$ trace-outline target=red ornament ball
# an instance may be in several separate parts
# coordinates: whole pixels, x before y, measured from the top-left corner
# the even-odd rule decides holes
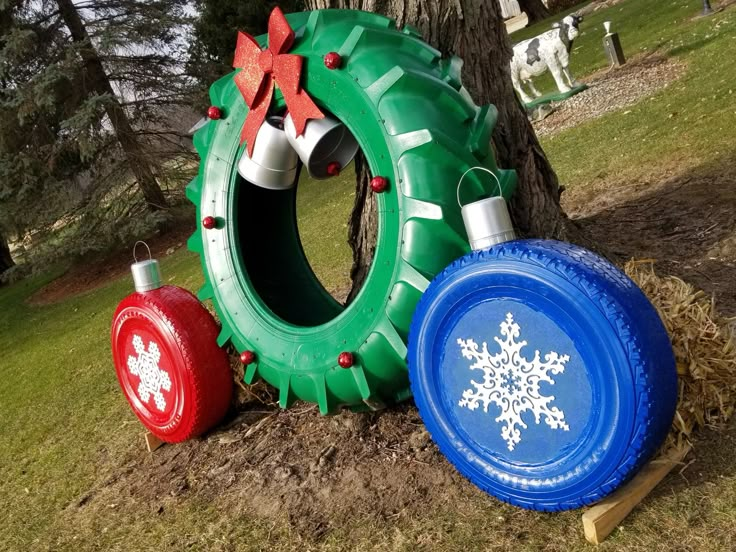
[[[332,162],[327,165],[326,170],[327,174],[334,177],[339,175],[341,171],[342,167],[340,163],[338,162]]]
[[[338,364],[343,368],[351,368],[354,364],[354,355],[349,352],[341,352],[338,358]]]
[[[377,177],[372,178],[370,182],[370,186],[373,192],[378,193],[383,193],[388,187],[388,181],[385,177],[379,176],[375,176]]]
[[[328,52],[324,57],[324,63],[327,68],[331,70],[337,69],[341,67],[342,63],[342,57],[336,52]]]
[[[218,120],[222,118],[222,111],[219,107],[215,106],[212,106],[208,109],[207,114],[208,118],[214,120]]]
[[[254,363],[256,359],[256,355],[253,351],[247,350],[242,352],[240,356],[240,360],[243,365],[249,365]]]
[[[204,228],[209,230],[214,229],[216,228],[217,224],[216,218],[212,216],[207,216],[202,220],[202,224]]]

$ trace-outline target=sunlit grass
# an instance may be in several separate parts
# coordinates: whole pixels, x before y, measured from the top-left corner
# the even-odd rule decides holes
[[[293,537],[285,530],[239,512],[225,512],[192,496],[173,510],[159,514],[143,511],[123,518],[112,510],[81,515],[71,526],[63,512],[101,478],[122,467],[126,459],[141,454],[141,428],[120,393],[112,365],[109,344],[109,325],[117,303],[132,290],[128,276],[52,306],[28,306],[26,299],[58,274],[51,273],[0,290],[0,550],[74,549],[123,550],[163,549],[224,550],[292,550]],[[604,68],[602,21],[612,19],[629,57],[651,51],[675,57],[688,65],[686,76],[654,96],[622,112],[612,114],[544,140],[545,150],[565,185],[582,186],[598,180],[633,181],[668,167],[684,169],[732,157],[736,151],[736,10],[730,9],[709,19],[690,20],[702,8],[699,1],[630,0],[586,18],[573,61],[573,69],[579,77]],[[372,521],[334,529],[326,540],[311,548],[364,550],[373,549],[529,549],[581,549],[577,514],[520,516],[520,520],[534,520],[534,527],[523,528],[514,511],[477,493],[461,509],[446,509],[380,522]],[[626,531],[615,533],[610,549],[669,549],[664,543],[704,550],[728,549],[728,531],[736,535],[736,481],[730,476],[717,479],[710,487],[682,489],[649,502],[626,525]],[[354,194],[353,173],[347,170],[338,180],[301,182],[298,198],[299,231],[311,264],[328,290],[346,283],[351,261],[346,225]],[[184,249],[161,259],[165,282],[196,290],[203,282],[198,258]],[[523,33],[529,36],[550,25],[545,23]]]

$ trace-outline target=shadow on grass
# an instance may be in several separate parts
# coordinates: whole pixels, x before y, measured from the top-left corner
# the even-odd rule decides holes
[[[620,261],[636,258],[656,259],[656,270],[661,274],[673,274],[716,296],[721,310],[727,315],[736,315],[736,298],[733,290],[736,280],[736,172],[727,156],[723,156],[716,163],[674,176],[659,183],[632,184],[614,189],[601,190],[599,186],[592,187],[584,200],[590,205],[599,205],[597,212],[590,213],[577,220],[594,241],[602,244]]]
[[[690,43],[679,46],[667,51],[667,56],[677,56],[687,54],[698,50],[710,43],[720,38],[716,32],[706,38]],[[729,55],[726,51],[723,55]]]

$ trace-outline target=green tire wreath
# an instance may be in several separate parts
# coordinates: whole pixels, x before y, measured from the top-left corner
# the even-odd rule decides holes
[[[280,390],[280,406],[287,407],[296,399],[317,403],[323,415],[345,406],[373,409],[411,397],[406,364],[408,331],[417,302],[433,277],[469,249],[456,195],[457,182],[468,167],[481,166],[494,170],[508,199],[517,184],[515,172],[498,170],[489,144],[497,113],[493,106],[476,107],[459,79],[462,62],[458,58],[442,59],[440,53],[422,41],[418,32],[410,26],[398,31],[393,20],[370,13],[346,10],[323,10],[286,16],[297,37],[290,52],[305,57],[301,84],[316,103],[348,126],[364,152],[372,174],[388,178],[388,190],[377,195],[378,227],[374,262],[360,292],[347,307],[334,300],[315,277],[302,249],[296,224],[295,189],[274,192],[248,184],[238,175],[237,164],[243,152],[240,136],[248,108],[233,81],[235,72],[217,81],[210,89],[212,104],[223,108],[223,119],[210,122],[195,135],[195,145],[202,159],[198,177],[188,186],[187,197],[196,205],[198,218],[215,217],[217,229],[198,229],[189,240],[189,248],[200,255],[206,282],[198,298],[212,300],[222,325],[219,345],[230,343],[239,351],[254,351],[256,360],[246,367],[245,381],[250,384],[259,376]],[[497,184],[472,175],[463,188],[463,203],[499,193]],[[335,51],[343,58],[342,68],[330,71],[322,61],[325,54]],[[337,364],[340,353],[351,352],[355,362],[347,369]],[[277,90],[272,110],[284,110],[284,102]],[[264,48],[266,35],[256,38]]]

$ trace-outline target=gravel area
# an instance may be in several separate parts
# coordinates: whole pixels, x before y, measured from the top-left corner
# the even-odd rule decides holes
[[[554,111],[543,120],[533,123],[536,133],[540,137],[552,135],[587,121],[632,105],[664,88],[679,78],[686,71],[686,65],[671,59],[651,56],[640,60],[634,60],[620,68],[595,74],[585,81],[591,88],[563,102],[553,102]]]

